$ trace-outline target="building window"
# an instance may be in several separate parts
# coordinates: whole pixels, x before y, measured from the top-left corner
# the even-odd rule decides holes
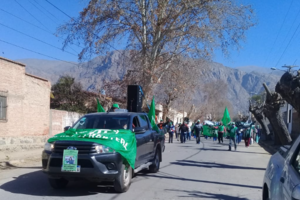
[[[0,120],[6,120],[7,118],[6,119],[7,115],[6,117],[7,111],[7,97],[3,96],[0,96]]]

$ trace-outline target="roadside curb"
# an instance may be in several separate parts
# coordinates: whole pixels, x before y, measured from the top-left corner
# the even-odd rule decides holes
[[[10,152],[8,151],[4,152],[0,152],[0,171],[2,170],[26,167],[34,165],[41,163],[41,153],[43,149],[44,148],[36,148],[38,149],[34,149],[23,151],[18,151]]]
[[[259,143],[259,145],[266,149],[271,155],[275,154],[278,150],[277,148],[272,145],[268,144],[263,141],[260,140]]]

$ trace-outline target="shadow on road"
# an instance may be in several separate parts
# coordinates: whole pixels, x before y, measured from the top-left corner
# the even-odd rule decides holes
[[[209,181],[197,179],[193,179],[185,178],[177,176],[170,174],[159,172],[160,175],[146,174],[140,174],[139,172],[138,176],[149,177],[157,178],[162,179],[166,179],[182,181],[198,182],[201,183],[215,184],[229,186],[240,187],[249,188],[259,189],[263,188],[260,186],[244,185],[240,184],[228,183],[223,182]]]
[[[172,162],[170,163],[174,165],[187,166],[197,167],[210,168],[214,168],[231,169],[238,169],[255,170],[266,170],[266,168],[249,167],[241,166],[230,165],[217,163],[209,162],[203,162],[188,160],[179,160],[176,162]]]
[[[15,178],[11,181],[4,184],[0,186],[0,189],[11,193],[28,195],[39,196],[62,196],[66,197],[77,196],[83,196],[94,195],[100,193],[116,193],[112,187],[104,187],[106,186],[99,187],[97,184],[82,180],[83,181],[78,181],[70,182],[66,188],[62,190],[56,190],[52,189],[48,182],[47,176],[41,171],[37,171],[28,173]]]
[[[232,150],[232,152],[239,153],[245,153],[254,154],[258,154],[269,155],[269,153],[264,153],[256,152],[252,152],[240,151],[236,150],[238,151]],[[209,148],[205,148],[201,150],[206,151],[222,151],[222,152],[224,151],[227,152],[225,151],[229,152],[228,149],[223,149]],[[238,150],[238,147],[237,148]]]
[[[222,200],[248,200],[250,199],[240,197],[236,197],[228,195],[220,194],[205,193],[203,192],[197,191],[193,190],[195,191],[180,190],[176,190],[166,189],[166,191],[170,191],[186,193],[188,195],[184,196],[177,196],[180,197],[185,197],[202,198],[206,198]]]

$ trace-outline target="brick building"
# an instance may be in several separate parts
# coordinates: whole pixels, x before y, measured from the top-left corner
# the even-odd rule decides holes
[[[43,143],[48,135],[49,131],[50,93],[51,85],[49,81],[26,73],[24,64],[20,63],[0,57],[0,150],[6,150],[2,147],[9,145],[14,145],[18,146],[22,144],[35,143]]]

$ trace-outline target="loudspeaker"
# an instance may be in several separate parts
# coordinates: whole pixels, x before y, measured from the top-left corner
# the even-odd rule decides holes
[[[128,85],[127,94],[127,110],[130,112],[142,112],[142,105],[143,103],[142,92],[139,85]]]

